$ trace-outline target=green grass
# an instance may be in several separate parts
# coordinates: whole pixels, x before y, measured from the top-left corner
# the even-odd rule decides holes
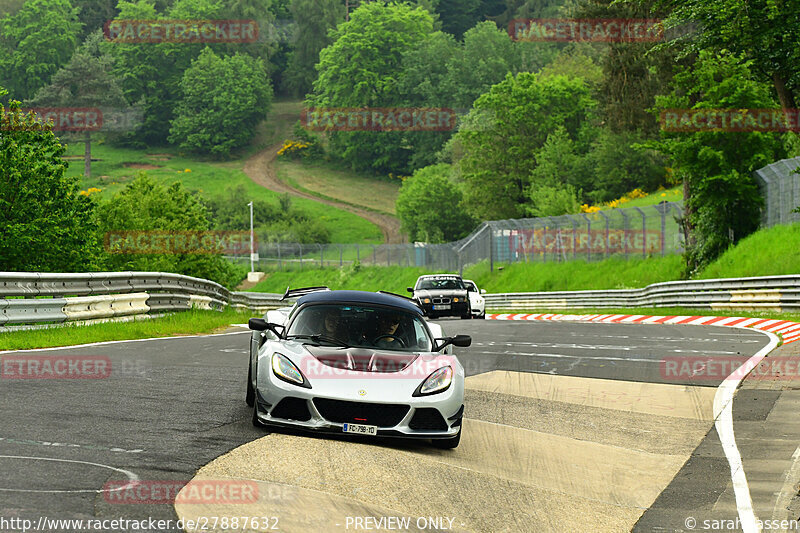
[[[268,274],[264,280],[250,290],[255,292],[282,293],[286,290],[287,286],[294,288],[323,285],[335,290],[341,289],[374,291],[383,290],[403,295],[411,296],[406,291],[406,287],[413,286],[420,275],[439,272],[417,267],[361,267],[357,269],[346,267],[342,269],[320,269],[286,272],[276,272]]]
[[[221,162],[201,161],[182,154],[173,148],[162,148],[144,151],[110,146],[106,144],[93,143],[93,157],[100,160],[92,163],[92,179],[82,178],[81,187],[87,191],[91,186],[102,190],[97,195],[106,198],[123,189],[142,169],[151,177],[165,184],[181,182],[189,189],[198,191],[206,197],[221,195],[226,189],[240,184],[245,187],[247,197],[242,199],[243,210],[250,199],[262,199],[277,205],[279,194],[253,183],[243,170],[243,161]],[[331,231],[331,241],[337,243],[382,243],[382,233],[376,225],[354,214],[307,199],[292,197],[293,204],[324,224]],[[83,167],[82,159],[70,159],[68,175],[82,175]],[[82,156],[84,146],[78,143],[68,145],[67,156]],[[143,165],[149,168],[135,168]]]
[[[350,171],[333,168],[327,163],[323,161],[296,161],[284,159],[279,159],[277,163],[278,178],[298,189],[323,198],[336,200],[348,204],[366,208],[380,212],[394,215],[396,198],[400,187],[400,182],[357,174]]]
[[[696,277],[702,279],[708,279],[724,277],[740,277],[772,275],[800,274],[800,222],[790,225],[781,225],[759,231],[740,241],[736,246],[731,248]]]
[[[0,350],[31,349],[73,345],[98,342],[209,333],[215,332],[236,323],[245,323],[255,313],[242,313],[229,309],[222,312],[203,310],[194,310],[171,314],[164,317],[126,322],[110,322],[83,326],[71,325],[42,329],[0,333]]]
[[[597,289],[595,290],[638,288],[654,283],[678,279],[682,266],[682,257],[675,255],[654,258],[626,260],[614,258],[590,263],[583,261],[571,261],[560,263],[515,263],[495,266],[495,272],[490,272],[487,262],[465,269],[464,276],[474,280],[480,288],[485,288],[489,292],[525,292]]]
[[[658,204],[663,201],[676,202],[683,201],[683,191],[682,186],[677,186],[670,189],[663,190],[659,190],[649,194],[645,197],[631,200],[619,204],[619,208],[638,207],[644,207]],[[608,210],[612,209],[611,207],[601,205],[601,210]]]

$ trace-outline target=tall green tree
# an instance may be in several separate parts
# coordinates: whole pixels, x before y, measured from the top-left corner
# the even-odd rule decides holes
[[[183,98],[178,105],[170,132],[170,141],[185,149],[227,158],[231,151],[248,143],[255,134],[255,126],[266,117],[271,102],[272,92],[269,79],[263,61],[243,54],[222,58],[216,55],[210,48],[206,48],[186,72],[181,83]]]
[[[69,60],[78,45],[82,26],[78,20],[78,9],[73,7],[69,0],[28,0],[15,15],[7,15],[0,20],[0,85],[5,86],[13,98],[22,99],[31,98],[38,89],[48,83],[53,75]]]
[[[545,76],[522,72],[516,76],[508,75],[504,81],[492,87],[488,92],[477,99],[467,120],[454,138],[463,154],[457,158],[457,170],[464,182],[465,205],[477,216],[484,219],[517,218],[525,214],[531,174],[537,165],[536,155],[545,143],[549,134],[560,126],[577,145],[577,151],[585,152],[586,138],[583,132],[592,122],[597,103],[591,96],[591,92],[582,79],[563,76]],[[472,119],[482,123],[482,127],[473,127],[470,123]]]
[[[686,132],[662,132],[662,140],[652,144],[668,156],[675,171],[684,181],[687,274],[692,274],[712,261],[728,248],[758,228],[763,201],[751,172],[785,156],[780,134],[775,132],[734,132],[718,128],[706,131]],[[776,106],[767,85],[757,80],[750,70],[752,63],[730,54],[719,56],[711,50],[701,51],[696,65],[676,75],[674,89],[670,94],[657,99],[657,109],[762,109]]]
[[[334,42],[320,52],[320,61],[317,67],[319,75],[314,84],[314,91],[307,102],[316,107],[378,107],[401,106],[404,101],[398,78],[404,53],[412,49],[427,36],[433,32],[434,22],[430,13],[421,7],[413,8],[407,4],[371,2],[363,4],[351,14],[349,21],[339,25],[332,35]],[[330,137],[331,149],[354,169],[388,172],[407,169],[410,152],[404,140],[409,132],[357,132],[331,132]]]
[[[0,235],[0,271],[30,271],[61,272],[97,270],[102,255],[98,242],[98,233],[93,200],[79,194],[78,179],[66,177],[67,164],[62,158],[65,148],[51,131],[49,125],[44,125],[31,114],[25,115],[20,110],[20,102],[11,100],[9,110],[0,105]],[[0,87],[0,99],[8,93]]]
[[[682,41],[685,47],[696,54],[705,49],[726,50],[751,61],[751,69],[763,80],[771,84],[783,109],[795,109],[800,98],[800,23],[800,3],[795,1],[757,0],[653,0],[656,5],[670,11],[666,26],[678,26],[692,21],[697,27],[697,35]]]
[[[290,7],[292,16],[296,24],[291,43],[291,51],[285,81],[288,90],[295,95],[304,95],[310,91],[317,76],[315,66],[318,62],[320,57],[320,51],[332,43],[329,32],[345,19],[345,8],[344,3],[338,0],[292,0]]]
[[[128,107],[121,88],[111,73],[112,58],[99,47],[104,37],[99,29],[89,36],[83,46],[76,51],[68,63],[54,75],[50,84],[38,90],[35,96],[29,103],[36,107],[63,107],[112,108],[116,111],[122,111]],[[87,131],[83,137],[85,147],[84,174],[87,178],[91,176],[91,132]]]

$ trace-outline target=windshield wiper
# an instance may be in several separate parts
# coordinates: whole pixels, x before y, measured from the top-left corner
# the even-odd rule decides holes
[[[308,339],[313,341],[318,344],[322,341],[333,344],[337,346],[350,347],[347,343],[333,337],[322,334],[294,334],[284,337],[287,339]]]

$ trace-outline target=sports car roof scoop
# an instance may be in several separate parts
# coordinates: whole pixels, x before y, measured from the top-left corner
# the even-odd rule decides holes
[[[388,373],[402,371],[412,363],[419,355],[414,353],[387,353],[364,348],[349,348],[345,350],[333,350],[329,347],[307,345],[306,349],[320,362],[331,367],[362,372],[375,372]]]

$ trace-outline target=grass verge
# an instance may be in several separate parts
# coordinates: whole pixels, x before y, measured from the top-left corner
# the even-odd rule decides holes
[[[222,312],[195,309],[190,311],[180,312],[157,318],[127,322],[111,322],[81,326],[71,325],[42,329],[0,333],[0,350],[32,349],[74,345],[98,342],[212,333],[220,331],[235,323],[246,323],[249,318],[257,313],[244,313],[228,309]]]
[[[406,287],[413,286],[418,276],[431,273],[431,270],[420,267],[361,267],[353,267],[320,269],[297,271],[287,271],[268,273],[265,279],[249,291],[256,292],[283,293],[288,286],[295,288],[324,285],[334,290],[353,290],[376,291],[382,290],[410,296],[406,291]]]

